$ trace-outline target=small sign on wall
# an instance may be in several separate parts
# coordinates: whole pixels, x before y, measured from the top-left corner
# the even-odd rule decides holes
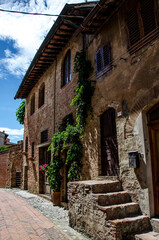
[[[128,153],[129,157],[129,168],[139,168],[139,155],[138,151],[132,151]]]

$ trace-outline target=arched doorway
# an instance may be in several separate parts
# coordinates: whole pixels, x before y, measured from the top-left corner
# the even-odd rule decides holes
[[[118,149],[117,139],[116,128],[116,123],[115,110],[112,108],[110,108],[102,114],[100,119],[101,137],[101,175],[106,176],[119,176],[119,168]]]
[[[152,169],[153,186],[154,194],[154,202],[155,216],[158,216],[159,218],[159,104],[157,105],[156,105],[150,110],[149,111],[147,115],[148,119],[148,123],[150,142],[151,155]]]

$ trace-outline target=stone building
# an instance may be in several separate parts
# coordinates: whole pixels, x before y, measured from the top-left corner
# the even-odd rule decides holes
[[[77,85],[77,78],[73,71],[73,63],[76,52],[82,49],[82,37],[75,37],[74,34],[76,30],[94,6],[96,4],[91,2],[92,3],[72,4],[66,4],[58,18],[48,34],[34,58],[20,86],[15,98],[26,98],[25,116],[24,125],[24,171],[22,185],[23,189],[27,189],[31,192],[49,194],[50,191],[47,179],[39,171],[39,165],[49,163],[51,159],[51,155],[47,150],[53,135],[58,129],[58,127],[66,116],[70,114],[74,114],[75,109],[70,106],[71,101],[75,94],[74,91]],[[66,186],[67,178],[65,173],[66,169],[63,169],[64,176],[62,185],[64,186],[61,191],[61,201],[65,201],[67,194]],[[64,75],[64,68],[67,73]]]
[[[5,133],[5,131],[1,132],[0,133],[0,147],[3,146],[7,145],[8,142],[9,144],[8,134]],[[12,143],[11,142],[11,144],[12,144]]]
[[[159,216],[158,165],[159,93],[159,74],[158,62],[159,58],[158,21],[159,4],[157,0],[138,0],[132,1],[100,0],[91,11],[92,3],[72,5],[66,5],[61,14],[68,15],[77,15],[73,18],[58,18],[33,60],[17,93],[16,98],[26,98],[25,137],[25,145],[24,184],[27,180],[28,189],[33,192],[44,192],[47,184],[44,179],[40,179],[38,168],[39,164],[49,162],[49,155],[46,149],[50,143],[53,133],[57,131],[58,126],[68,114],[75,114],[75,109],[69,106],[74,95],[74,90],[77,85],[77,77],[73,70],[73,61],[76,51],[84,48],[87,54],[87,58],[91,61],[94,71],[89,80],[95,85],[95,91],[92,100],[94,118],[88,117],[83,139],[84,153],[81,177],[82,182],[69,183],[69,194],[70,224],[75,228],[99,239],[130,239],[134,233],[151,230],[149,218]],[[61,191],[61,201],[66,200],[67,190],[66,186],[67,178],[65,174]],[[62,73],[67,61],[67,77]],[[79,16],[85,16],[84,20],[80,20]]]
[[[12,145],[7,149],[3,150],[0,151],[0,187],[5,187],[3,188],[10,187],[21,187],[21,183],[22,165],[23,157],[22,153],[23,149],[23,142],[20,141],[19,143]]]

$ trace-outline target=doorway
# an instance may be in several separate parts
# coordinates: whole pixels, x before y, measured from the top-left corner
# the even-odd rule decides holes
[[[51,151],[48,151],[48,147],[43,147],[39,149],[39,159],[40,165],[47,164],[49,165],[51,160]],[[41,187],[40,188],[40,192],[44,194],[50,194],[50,190],[51,192],[48,178],[45,173],[44,175],[41,173],[40,173],[40,179],[39,179]]]
[[[118,149],[117,139],[116,128],[116,124],[115,111],[113,108],[109,108],[108,110],[103,113],[100,119],[101,139],[101,175],[104,176],[119,176],[119,172],[120,172],[119,168]]]
[[[158,217],[159,217],[159,105],[155,105],[148,113],[148,123],[150,142],[151,157],[152,169],[153,185],[154,195],[154,202],[155,216]]]

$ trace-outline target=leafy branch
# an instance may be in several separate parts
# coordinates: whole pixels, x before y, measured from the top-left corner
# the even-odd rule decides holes
[[[25,110],[25,105],[26,101],[24,99],[20,104],[18,108],[16,110],[16,114],[17,120],[20,124],[24,124]]]

